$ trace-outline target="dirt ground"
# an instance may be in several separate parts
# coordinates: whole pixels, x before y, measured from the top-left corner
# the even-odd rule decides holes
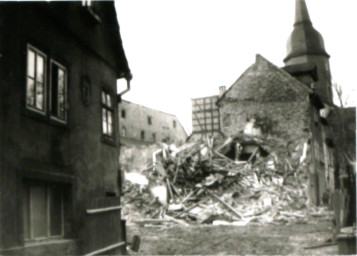
[[[251,224],[245,227],[229,226],[195,225],[187,227],[175,224],[147,225],[143,227],[134,225],[127,227],[127,236],[129,241],[133,235],[139,235],[141,239],[140,251],[136,254],[143,255],[248,255],[338,255],[338,245],[332,245],[314,249],[303,249],[306,247],[324,244],[332,238],[332,227],[331,222],[326,221],[313,224],[275,225],[263,225]],[[133,251],[129,254],[135,254]]]

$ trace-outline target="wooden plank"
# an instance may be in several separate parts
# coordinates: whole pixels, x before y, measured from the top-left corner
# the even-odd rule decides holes
[[[124,241],[121,230],[121,215],[120,211],[122,207],[120,204],[120,198],[112,197],[105,198],[94,198],[87,202],[87,215],[85,219],[85,237],[83,237],[84,243],[83,247],[84,253],[88,253],[88,255],[93,255],[102,253],[117,248],[116,246],[112,247],[113,244],[118,244],[118,241]]]
[[[120,247],[126,245],[126,242],[120,242],[115,244],[114,244],[97,250],[87,254],[84,255],[86,256],[91,256],[103,253]]]
[[[118,211],[122,209],[122,207],[120,204],[119,206],[115,206],[102,208],[92,209],[88,209],[86,210],[87,214],[93,214],[106,212],[113,211]]]
[[[233,213],[240,218],[243,218],[241,214],[237,212],[234,208],[225,202],[221,199],[214,193],[208,190],[205,191],[217,200]]]

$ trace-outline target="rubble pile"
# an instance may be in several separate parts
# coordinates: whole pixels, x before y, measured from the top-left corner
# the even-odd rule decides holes
[[[245,225],[249,223],[305,223],[313,221],[317,218],[328,218],[332,215],[324,208],[319,208],[311,204],[307,192],[307,173],[306,166],[308,145],[303,141],[287,143],[276,138],[261,138],[242,135],[225,139],[207,139],[196,142],[190,142],[178,148],[166,145],[153,156],[153,164],[145,168],[139,173],[126,173],[127,179],[124,185],[123,208],[123,216],[130,222],[153,223],[171,221],[186,225],[191,223],[222,225]],[[142,178],[133,180],[134,175]]]

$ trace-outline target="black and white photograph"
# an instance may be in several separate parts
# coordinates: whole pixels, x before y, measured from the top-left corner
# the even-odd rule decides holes
[[[73,255],[356,255],[356,118],[357,90],[356,68],[357,58],[357,0],[24,0],[0,1],[0,255],[56,256]]]

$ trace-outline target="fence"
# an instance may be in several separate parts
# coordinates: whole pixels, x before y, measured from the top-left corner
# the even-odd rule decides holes
[[[88,256],[102,254],[125,254],[126,250],[125,244],[125,222],[121,220],[121,214],[120,197],[107,197],[105,198],[93,198],[87,205],[86,216],[84,222],[84,227],[83,250],[84,254]]]

